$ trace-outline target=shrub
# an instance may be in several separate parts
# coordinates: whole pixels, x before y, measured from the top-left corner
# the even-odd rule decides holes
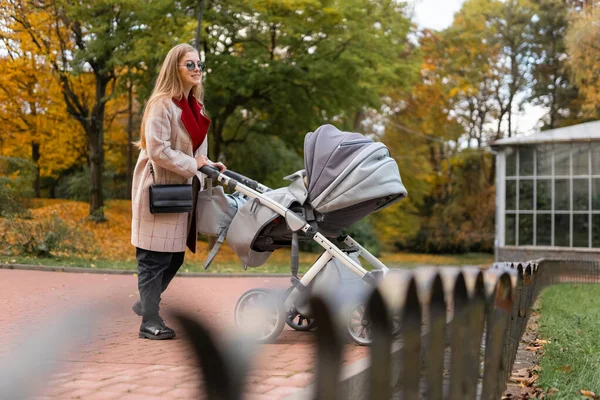
[[[22,158],[0,157],[0,216],[8,216],[16,214],[21,214],[25,212],[25,204],[26,200],[34,196],[33,185],[35,180],[36,168],[34,164],[30,161]]]
[[[367,218],[355,223],[343,232],[351,237],[367,250],[375,256],[379,256],[381,252],[381,244],[376,234],[374,229]],[[299,245],[301,251],[316,253],[319,253],[324,251],[322,247],[313,241],[302,241]]]
[[[56,197],[80,201],[88,202],[90,198],[91,184],[91,175],[89,166],[85,165],[81,170],[76,172],[61,179],[57,186],[56,193]],[[118,175],[111,169],[105,169],[103,173],[103,195],[105,199],[125,199],[129,196],[127,179],[122,176]]]
[[[53,215],[42,220],[38,221],[9,218],[4,221],[1,227],[2,235],[0,239],[0,246],[6,252],[22,255],[32,255],[38,257],[45,257],[68,254],[92,254],[96,252],[93,243],[93,236],[91,232],[70,226],[53,212]]]

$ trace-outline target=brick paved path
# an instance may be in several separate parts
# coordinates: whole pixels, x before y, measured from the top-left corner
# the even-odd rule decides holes
[[[44,327],[44,322],[56,316],[60,312],[89,301],[109,301],[115,304],[114,316],[100,325],[87,345],[61,358],[61,369],[52,375],[50,382],[40,389],[38,398],[65,399],[148,399],[201,398],[198,369],[183,334],[178,329],[178,338],[170,341],[154,341],[138,339],[137,334],[141,318],[133,314],[130,307],[137,298],[137,280],[135,276],[35,271],[0,270],[0,347],[0,360],[7,356],[24,328]],[[313,333],[297,332],[286,327],[276,343],[261,347],[248,377],[245,391],[247,399],[280,399],[310,384],[314,377],[314,337]],[[161,307],[163,314],[180,307],[210,323],[217,332],[229,332],[233,327],[232,315],[235,303],[242,293],[253,287],[287,287],[288,278],[205,278],[177,277],[163,296]],[[348,344],[345,351],[344,363],[350,363],[365,356],[367,349]]]

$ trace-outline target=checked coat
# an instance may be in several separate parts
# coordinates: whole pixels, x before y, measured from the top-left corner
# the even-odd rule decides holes
[[[186,121],[182,119],[182,109],[169,98],[155,102],[147,112],[145,127],[146,148],[141,150],[134,171],[132,189],[132,231],[131,244],[142,249],[161,252],[181,252],[185,251],[188,234],[190,235],[191,250],[195,252],[196,232],[188,232],[191,221],[191,213],[176,213],[154,214],[150,213],[149,200],[149,186],[154,182],[150,170],[150,162],[152,162],[156,184],[177,184],[192,183],[192,177],[197,176],[202,183],[204,175],[197,171],[197,163],[194,157],[207,154],[207,137],[194,153],[192,140],[185,127]],[[197,220],[196,207],[192,213]]]

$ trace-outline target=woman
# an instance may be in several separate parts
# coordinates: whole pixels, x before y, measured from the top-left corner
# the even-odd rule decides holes
[[[205,65],[200,62],[198,52],[190,45],[182,44],[176,46],[169,51],[162,66],[151,96],[147,103],[142,121],[140,139],[137,144],[141,149],[134,171],[132,191],[132,243],[136,248],[136,256],[138,264],[138,285],[140,299],[133,307],[134,312],[143,317],[139,333],[139,338],[158,339],[170,339],[175,337],[175,332],[166,326],[159,314],[161,295],[175,275],[183,262],[188,235],[192,235],[190,242],[195,243],[196,229],[189,229],[196,225],[188,213],[152,214],[149,207],[149,187],[152,183],[163,184],[174,184],[191,183],[193,177],[200,174],[197,169],[206,165],[216,166],[224,172],[225,166],[221,163],[213,163],[207,157],[207,133],[210,121],[205,114],[202,101],[203,89],[201,80]]]

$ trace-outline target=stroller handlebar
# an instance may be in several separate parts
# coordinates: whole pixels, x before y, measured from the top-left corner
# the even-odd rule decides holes
[[[262,185],[261,185],[256,181],[249,178],[233,171],[227,170],[222,174],[254,190],[260,190]],[[221,172],[219,168],[204,165],[198,170],[213,179],[218,179]]]

